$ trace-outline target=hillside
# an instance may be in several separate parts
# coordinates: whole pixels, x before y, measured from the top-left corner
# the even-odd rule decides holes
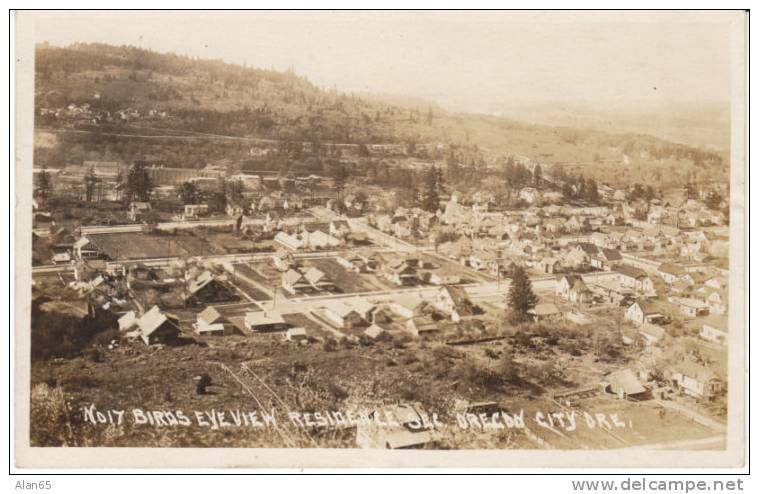
[[[37,46],[35,97],[37,140],[35,164],[58,167],[87,160],[130,160],[147,158],[172,166],[196,168],[219,159],[246,160],[253,139],[317,143],[398,143],[411,150],[414,143],[434,143],[438,155],[422,157],[443,158],[456,150],[464,150],[468,160],[490,161],[505,155],[524,156],[547,163],[561,163],[574,167],[589,175],[597,174],[625,181],[648,173],[653,167],[675,182],[690,174],[697,180],[713,180],[725,175],[725,153],[703,150],[636,133],[613,134],[595,130],[527,123],[493,116],[449,113],[434,107],[418,107],[413,99],[347,94],[320,88],[292,71],[279,72],[169,54],[161,54],[133,47],[92,44],[77,44],[64,48],[43,45]]]

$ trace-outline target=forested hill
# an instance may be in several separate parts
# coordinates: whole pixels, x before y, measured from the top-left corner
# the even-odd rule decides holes
[[[694,172],[713,177],[726,156],[637,134],[615,134],[557,126],[524,123],[492,116],[448,113],[435,107],[404,104],[403,99],[353,95],[318,87],[294,71],[280,72],[170,54],[162,54],[134,47],[97,44],[75,44],[64,48],[41,44],[36,48],[35,124],[38,129],[75,129],[94,130],[108,136],[127,134],[191,135],[195,133],[307,142],[357,143],[440,144],[447,150],[464,147],[479,149],[485,159],[506,155],[523,156],[547,162],[594,164],[611,162],[635,165],[637,160],[658,160],[658,167],[681,172],[688,163],[695,166]],[[38,156],[53,165],[55,160],[70,162],[107,153],[112,159],[132,159],[136,153],[111,139],[88,139],[82,134],[76,136],[56,134],[57,150],[51,140]],[[182,147],[163,143],[147,147],[145,153],[170,164],[180,164]],[[204,154],[204,158],[228,157],[221,151]],[[184,162],[181,166],[203,166]]]

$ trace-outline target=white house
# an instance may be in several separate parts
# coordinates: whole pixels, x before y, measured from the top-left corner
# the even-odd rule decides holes
[[[220,314],[215,307],[209,306],[197,315],[197,321],[195,327],[196,334],[201,335],[213,335],[222,336],[234,334],[234,327],[231,322]]]
[[[646,324],[656,324],[664,322],[666,320],[666,316],[651,303],[643,300],[638,300],[629,306],[625,312],[625,318],[638,325]]]

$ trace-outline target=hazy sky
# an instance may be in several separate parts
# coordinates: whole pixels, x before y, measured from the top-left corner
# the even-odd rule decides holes
[[[64,46],[79,41],[134,45],[161,51],[284,70],[291,65],[315,83],[344,90],[394,93],[430,98],[452,109],[490,112],[503,105],[561,100],[594,102],[603,105],[659,105],[664,102],[729,100],[729,19],[725,13],[589,13],[401,12],[397,13],[261,12],[112,13],[94,14],[71,12],[52,15],[36,14],[36,40]]]

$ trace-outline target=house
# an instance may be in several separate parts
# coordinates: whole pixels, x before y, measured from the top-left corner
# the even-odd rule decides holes
[[[631,369],[623,369],[607,374],[604,378],[604,386],[606,391],[616,395],[621,399],[630,399],[637,400],[647,397],[648,390],[641,384],[636,375]]]
[[[529,310],[528,314],[532,316],[535,322],[539,322],[544,320],[553,319],[561,317],[562,313],[556,305],[552,303],[539,303],[534,308]]]
[[[710,313],[718,315],[724,315],[727,313],[728,303],[728,296],[726,290],[712,290],[705,295],[704,300],[708,306]]]
[[[404,330],[409,334],[414,337],[438,332],[440,329],[440,325],[439,321],[436,321],[426,315],[415,316],[407,319],[404,326]],[[429,311],[429,306],[426,307]]]
[[[577,233],[583,230],[585,226],[585,221],[581,218],[575,215],[567,220],[564,224],[564,229],[571,233]]]
[[[162,312],[158,306],[154,306],[137,320],[137,325],[139,329],[139,336],[147,345],[172,343],[177,339],[181,332],[178,318],[170,314]]]
[[[704,316],[709,314],[709,307],[706,303],[694,298],[674,298],[673,300],[678,306],[681,312],[687,316],[694,317]]]
[[[279,312],[273,311],[258,310],[247,312],[244,319],[244,326],[246,330],[259,333],[281,331],[287,330],[289,326],[285,321]]]
[[[439,441],[439,437],[433,427],[430,419],[420,406],[411,404],[399,404],[383,407],[368,414],[369,420],[360,420],[356,429],[356,444],[359,448],[374,449],[420,449],[433,447]]]
[[[80,260],[97,259],[101,258],[102,254],[99,248],[94,244],[91,241],[88,237],[83,236],[73,244],[73,250],[76,258]]]
[[[328,278],[326,274],[317,268],[312,266],[307,269],[303,274],[304,280],[309,283],[312,289],[316,291],[330,291],[335,289],[334,283]]]
[[[569,299],[569,291],[574,285],[576,281],[582,281],[582,277],[579,275],[566,274],[559,277],[555,286],[555,294],[565,299]]]
[[[681,266],[676,264],[670,263],[662,263],[657,270],[657,274],[668,284],[672,284],[679,279],[686,273],[685,269]]]
[[[651,302],[643,300],[638,300],[629,306],[625,312],[625,318],[638,325],[647,324],[656,324],[666,322],[666,316],[654,306]]]
[[[452,321],[459,322],[463,316],[469,316],[474,315],[477,311],[477,306],[471,300],[463,288],[454,286],[445,286],[436,293],[433,303],[434,307],[450,316]]]
[[[297,264],[295,260],[290,251],[289,251],[284,248],[279,248],[272,256],[273,263],[276,269],[282,272],[285,272],[291,268],[296,266]]]
[[[384,265],[382,271],[383,277],[399,286],[406,286],[419,284],[419,277],[416,268],[411,265],[407,260],[397,259]]]
[[[319,249],[336,247],[342,244],[340,240],[319,230],[315,230],[317,231],[304,233],[302,242],[307,245],[309,249]]]
[[[672,382],[685,393],[696,398],[710,398],[724,390],[724,383],[713,371],[708,368],[690,361],[685,361],[675,365],[671,372]]]
[[[728,331],[728,318],[724,316],[711,315],[704,320],[699,335],[702,339],[723,345],[727,345]]]
[[[614,277],[620,284],[623,287],[632,289],[635,293],[653,297],[656,293],[653,281],[644,270],[625,264],[620,264],[615,267],[616,273]]]
[[[324,314],[327,319],[338,328],[347,329],[351,329],[358,326],[364,325],[365,321],[361,314],[351,304],[341,300],[330,300],[325,303]]]
[[[286,341],[299,343],[308,341],[308,336],[305,328],[301,327],[294,327],[286,330],[284,338]]]
[[[436,270],[430,273],[428,278],[426,281],[433,285],[441,286],[444,285],[453,285],[461,283],[461,278],[458,274],[440,269],[442,270]]]
[[[541,272],[551,274],[560,272],[562,269],[562,265],[560,260],[554,257],[544,257],[539,261],[538,265]]]
[[[220,277],[214,275],[209,271],[205,270],[196,277],[189,281],[186,293],[184,295],[184,302],[190,306],[231,301],[235,299],[233,294],[226,284],[221,281]]]
[[[311,290],[311,285],[309,281],[305,279],[302,273],[295,269],[290,269],[283,273],[281,279],[281,284],[283,289],[292,294],[302,293],[302,292]]]
[[[201,336],[206,335],[212,335],[225,336],[234,334],[235,328],[232,323],[218,312],[216,308],[209,306],[197,315],[197,319],[195,333]]]
[[[622,257],[620,251],[616,249],[599,248],[597,253],[590,256],[590,262],[593,267],[607,271],[609,271],[613,269],[622,262]]]
[[[208,213],[209,208],[207,204],[185,204],[184,207],[183,219],[196,219]]]
[[[276,234],[273,240],[288,249],[292,251],[296,251],[304,247],[304,243],[299,239],[295,236],[287,233],[288,232],[281,231]]]

